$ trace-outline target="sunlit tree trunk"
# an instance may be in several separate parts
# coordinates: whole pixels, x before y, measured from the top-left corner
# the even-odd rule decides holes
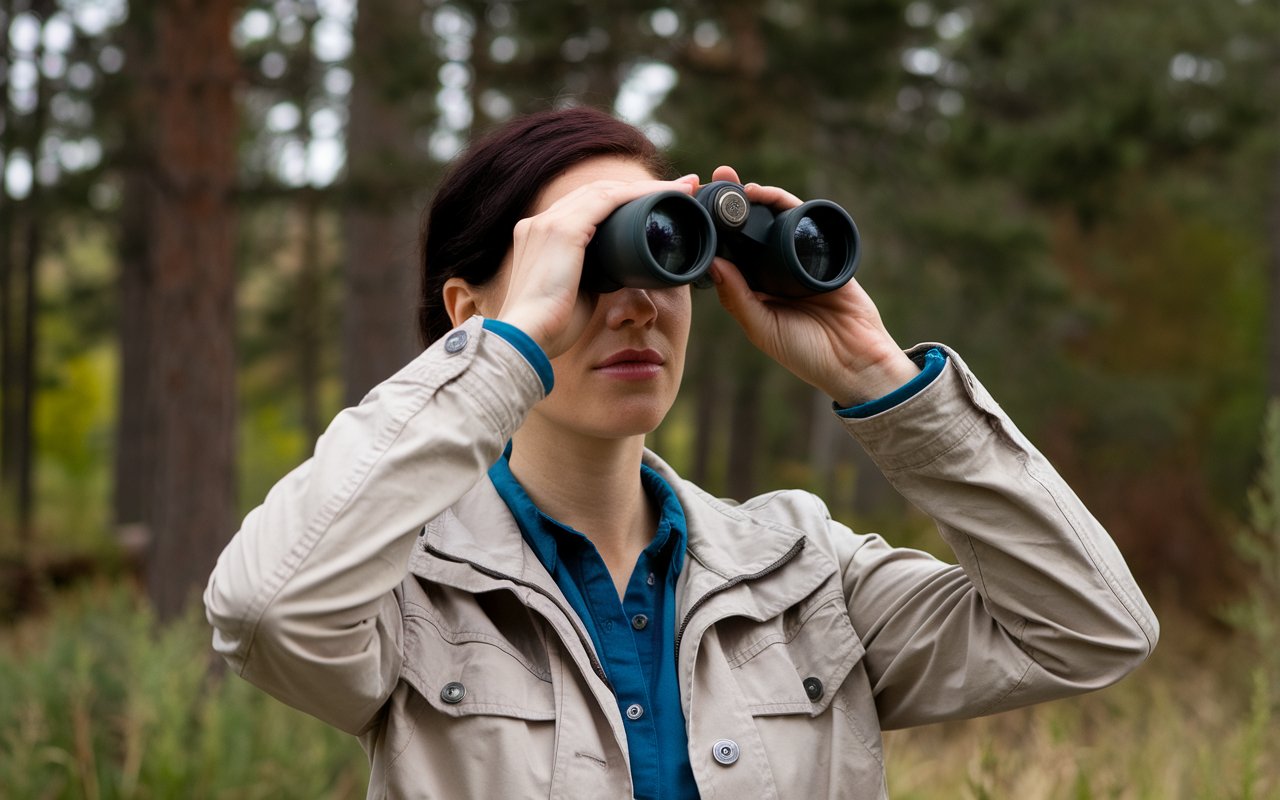
[[[234,2],[227,0],[176,0],[155,7],[156,57],[146,88],[155,93],[155,171],[152,189],[157,193],[150,228],[152,330],[150,380],[155,395],[153,485],[150,506],[151,543],[147,589],[158,611],[165,618],[177,613],[196,589],[204,584],[217,556],[234,529],[235,384],[234,311],[234,217],[231,198],[236,169],[236,118],[232,94],[238,68],[230,39]]]

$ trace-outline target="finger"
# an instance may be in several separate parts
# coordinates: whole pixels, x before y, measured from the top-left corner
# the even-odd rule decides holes
[[[629,182],[598,181],[577,188],[555,202],[543,213],[554,217],[562,215],[583,220],[593,226],[598,224],[619,207],[631,201],[650,194],[665,191],[678,191],[685,194],[693,194],[694,184],[687,180],[681,179],[674,181],[648,180]]]
[[[769,323],[770,313],[733,264],[722,258],[715,258],[711,270],[713,283],[720,303],[745,331],[754,343]]]
[[[699,176],[695,173],[691,173],[676,179],[676,183],[685,183],[689,184],[692,190],[695,191],[701,186]]]
[[[728,181],[736,183],[742,183],[735,169],[726,165],[721,165],[714,170],[712,176],[712,181]]]
[[[792,208],[800,205],[803,201],[792,193],[777,187],[749,183],[744,186],[748,199],[754,203],[759,203],[773,208],[782,209]]]

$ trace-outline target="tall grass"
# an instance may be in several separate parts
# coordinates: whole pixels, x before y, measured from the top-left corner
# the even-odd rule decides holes
[[[887,733],[886,746],[890,789],[897,800],[944,798],[1039,800],[1280,800],[1280,720],[1265,711],[1251,685],[1252,648],[1243,640],[1181,613],[1163,613],[1164,637],[1152,660],[1118,685],[1097,693],[977,720]]]
[[[60,598],[48,618],[28,620],[0,636],[0,798],[31,798],[193,798],[346,798],[363,796],[368,774],[363,754],[354,740],[269,699],[240,679],[210,669],[209,627],[196,616],[160,628],[130,587],[102,585]]]
[[[0,634],[0,798],[361,798],[368,778],[364,755],[354,740],[272,700],[238,678],[209,670],[208,628],[197,615],[159,628],[133,590],[121,584],[93,586],[56,599],[51,614]],[[1186,617],[1165,614],[1163,641],[1154,658],[1126,681],[1103,692],[979,720],[889,733],[886,738],[888,780],[894,799],[1046,800],[1263,800],[1280,797],[1280,717],[1270,712],[1274,696],[1258,689],[1257,651],[1247,635],[1227,634]]]

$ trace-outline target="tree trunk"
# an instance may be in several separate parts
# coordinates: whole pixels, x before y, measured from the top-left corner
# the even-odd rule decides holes
[[[0,523],[7,522],[15,504],[17,466],[15,441],[17,434],[17,389],[16,370],[17,314],[13,304],[16,276],[13,266],[14,258],[15,200],[9,196],[7,184],[0,171]],[[0,101],[3,105],[5,120],[14,120],[14,113],[9,97],[10,47],[7,35],[0,43],[0,51],[5,57],[0,69]],[[0,156],[7,165],[14,146],[15,125],[6,123],[0,130]],[[5,3],[6,11],[12,11],[13,3]]]
[[[157,192],[151,182],[155,176],[155,165],[150,162],[156,145],[153,126],[155,95],[145,78],[155,58],[153,14],[142,4],[132,9],[121,34],[126,57],[123,126],[124,135],[121,156],[123,187],[116,249],[119,265],[117,300],[118,369],[113,498],[115,533],[131,564],[137,567],[144,562],[150,535],[150,494],[153,488],[154,427],[151,423],[160,406],[153,394],[149,368],[152,331],[152,266],[150,230]]]
[[[731,416],[726,479],[728,496],[742,501],[753,496],[757,492],[758,464],[760,455],[761,399],[760,385],[763,373],[760,353],[753,349],[743,351],[743,359],[736,372],[732,406],[729,410]]]
[[[720,351],[715,347],[716,341],[708,332],[700,331],[692,337],[695,358],[686,369],[686,373],[692,371],[694,400],[693,441],[690,476],[693,482],[713,492],[718,491],[711,487],[712,470],[717,442],[717,424],[725,410],[720,394],[722,377],[717,366],[716,356]]]
[[[303,427],[309,447],[318,439],[323,429],[320,407],[320,388],[322,368],[323,332],[323,274],[319,224],[319,198],[314,189],[308,188],[303,190],[299,203],[299,211],[302,217],[300,255],[301,259],[295,303],[299,386],[301,393]]]
[[[230,39],[233,0],[176,0],[154,8],[157,55],[147,86],[155,95],[155,174],[152,188],[158,193],[150,227],[152,325],[150,383],[159,402],[150,421],[154,428],[153,489],[150,504],[151,547],[147,573],[149,594],[162,619],[177,615],[193,592],[203,585],[234,526],[235,384],[234,309],[234,217],[231,198],[236,170],[236,118],[232,92],[238,68]]]
[[[1280,158],[1277,158],[1273,166],[1273,177],[1272,194],[1269,212],[1270,219],[1268,224],[1269,258],[1269,281],[1267,371],[1267,385],[1269,397],[1280,397]]]
[[[416,317],[418,212],[413,196],[414,179],[425,177],[422,155],[414,151],[414,125],[408,110],[410,104],[395,92],[407,82],[401,72],[409,67],[387,55],[404,52],[403,37],[413,36],[418,51],[426,49],[418,32],[418,19],[422,6],[417,0],[361,0],[355,24],[352,91],[348,129],[348,198],[344,212],[345,270],[342,355],[345,404],[354,405],[375,385],[395,372],[416,353]]]
[[[42,231],[44,216],[39,209],[40,195],[37,183],[33,183],[32,192],[28,199],[29,212],[25,221],[24,274],[22,308],[22,348],[18,384],[20,388],[17,439],[17,494],[16,511],[19,540],[25,554],[29,553],[33,540],[35,500],[34,493],[34,404],[35,398],[38,324],[37,313],[38,266],[43,240]],[[43,125],[37,121],[37,142],[43,133]]]
[[[16,256],[13,219],[7,220],[5,266],[9,289],[4,311],[7,319],[6,348],[8,381],[4,388],[7,427],[4,446],[7,452],[5,484],[11,488],[18,539],[24,553],[29,552],[33,536],[34,514],[34,404],[37,379],[36,362],[37,355],[38,269],[46,220],[43,205],[41,183],[35,178],[26,197],[8,212],[16,216],[21,228],[21,275],[14,274]],[[46,127],[49,86],[43,75],[37,74],[36,102],[18,139],[33,162],[41,151]],[[53,10],[51,0],[37,0],[28,9],[43,22]],[[6,108],[6,129],[19,127],[11,106]],[[36,64],[42,63],[44,54],[42,36],[33,54]],[[21,285],[20,296],[13,288]]]
[[[153,195],[138,164],[131,164],[126,170],[120,215],[120,230],[117,248],[120,262],[117,327],[119,339],[118,411],[115,454],[114,516],[117,527],[147,525],[149,487],[152,482],[149,472],[153,459],[150,448],[152,430],[148,422],[155,410],[149,396],[150,298],[151,284],[148,230],[151,214],[150,201]]]

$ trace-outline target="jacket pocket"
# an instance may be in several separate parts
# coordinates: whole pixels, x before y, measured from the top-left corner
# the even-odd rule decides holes
[[[549,670],[533,661],[507,640],[490,632],[444,630],[426,614],[415,613],[412,605],[405,608],[405,655],[402,678],[437,712],[455,718],[477,715],[492,715],[534,721],[555,719],[555,698]]]
[[[810,600],[775,619],[748,625],[722,636],[731,668],[748,703],[748,710],[755,716],[798,713],[816,717],[828,709],[853,667],[862,657],[865,650],[852,625],[841,595],[836,593]]]
[[[427,610],[407,603],[404,608],[404,658],[399,685],[384,710],[372,770],[389,798],[544,798],[552,795],[557,746],[556,698],[550,671],[513,642],[496,635],[478,619],[460,629],[451,628]]]
[[[779,786],[813,785],[819,774],[836,786],[841,780],[862,786],[881,787],[883,779],[883,750],[878,717],[863,659],[866,650],[852,625],[842,593],[838,590],[812,597],[778,617],[761,622],[733,619],[721,636],[730,669],[769,755]],[[817,796],[826,796],[825,790],[815,789]]]

